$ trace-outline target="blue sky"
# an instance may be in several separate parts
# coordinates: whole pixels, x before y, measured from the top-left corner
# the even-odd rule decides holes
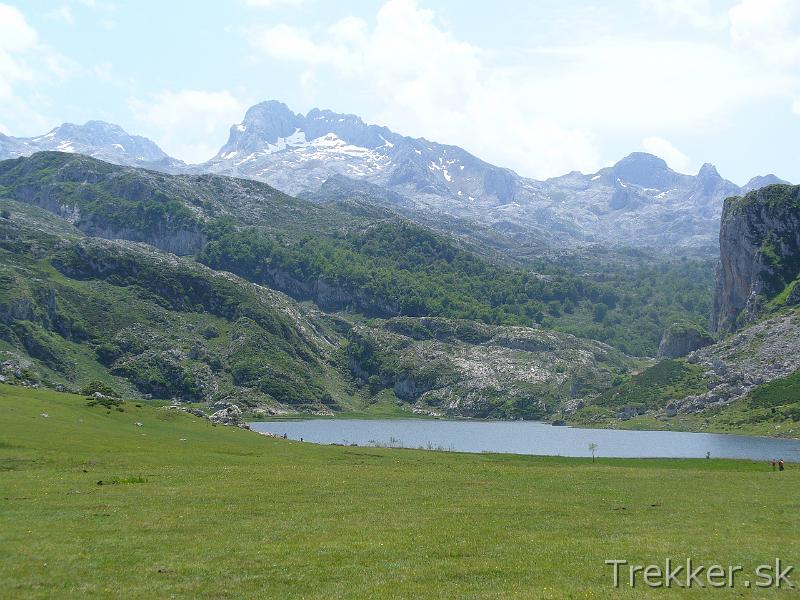
[[[247,107],[261,100],[279,99],[300,113],[316,107],[357,114],[369,122],[383,124],[400,133],[462,146],[484,159],[539,179],[573,170],[594,171],[635,150],[657,153],[680,172],[696,172],[705,161],[716,164],[722,175],[739,183],[768,171],[800,183],[800,3],[796,0],[544,0],[483,2],[404,0],[333,2],[326,0],[233,0],[226,2],[79,0],[0,0],[0,131],[13,135],[38,135],[65,121],[107,120],[152,139],[173,155],[192,162],[208,159],[226,141],[229,125],[240,121]]]

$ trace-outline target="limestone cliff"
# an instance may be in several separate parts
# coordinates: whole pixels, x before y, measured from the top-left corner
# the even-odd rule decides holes
[[[800,186],[772,185],[739,197],[732,197],[725,201],[720,232],[720,260],[717,270],[712,319],[712,328],[717,331],[728,332],[754,320],[766,302],[782,295],[798,276],[800,269]],[[788,293],[784,301],[797,295]]]

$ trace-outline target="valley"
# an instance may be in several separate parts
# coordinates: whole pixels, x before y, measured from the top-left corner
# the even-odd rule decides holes
[[[195,405],[210,412],[230,405],[261,414],[333,414],[391,404],[403,411],[454,417],[561,420],[595,426],[631,426],[654,418],[660,427],[683,427],[684,415],[721,409],[760,386],[796,371],[793,280],[798,245],[776,246],[768,258],[783,269],[764,285],[742,280],[733,267],[755,278],[762,271],[746,266],[764,255],[751,249],[721,272],[762,299],[747,309],[752,326],[714,344],[712,312],[739,315],[745,304],[719,309],[729,285],[722,278],[713,290],[713,259],[670,256],[641,250],[578,249],[510,259],[503,252],[417,225],[401,213],[363,198],[318,203],[289,196],[263,183],[214,175],[174,175],[114,165],[75,154],[45,152],[0,163],[0,190],[4,292],[1,306],[4,379],[9,382],[77,390],[98,381],[116,393]],[[771,186],[764,193],[771,211],[793,210],[790,186]],[[747,238],[755,250],[781,232],[749,222],[759,240]],[[752,365],[725,346],[754,348],[759,339],[763,346]],[[750,204],[729,202],[725,215],[760,206],[758,190],[749,194]],[[779,415],[791,415],[796,398],[787,398]],[[761,319],[782,313],[777,329]],[[794,435],[791,427],[773,433]]]
[[[0,598],[5,599],[589,600],[599,598],[794,598],[800,588],[797,518],[800,487],[800,177],[800,3],[789,0],[680,0],[467,3],[450,0],[165,2],[106,0],[0,0]]]

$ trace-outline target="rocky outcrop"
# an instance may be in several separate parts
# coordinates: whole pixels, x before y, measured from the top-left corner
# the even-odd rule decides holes
[[[246,429],[250,427],[244,422],[241,409],[236,404],[228,404],[207,417],[212,423],[238,427]]]
[[[391,316],[399,314],[400,308],[396,301],[390,302],[380,297],[371,295],[359,289],[351,289],[334,281],[330,281],[321,276],[308,278],[304,280],[296,277],[286,270],[272,267],[264,270],[264,278],[267,285],[300,300],[313,300],[321,309],[331,311],[353,309],[375,316]]]
[[[56,215],[90,236],[143,242],[165,251],[180,255],[196,254],[208,241],[203,231],[203,213],[191,203],[191,196],[185,204],[177,194],[169,194],[156,176],[149,172],[121,168],[85,157],[57,152],[41,152],[32,157],[0,163],[0,184],[8,196],[20,202],[36,206]]]
[[[797,348],[800,337],[800,310],[796,310],[761,321],[739,331],[722,341],[691,353],[687,360],[691,363],[704,367],[705,375],[708,380],[708,391],[703,394],[690,396],[676,401],[673,406],[677,412],[695,412],[730,403],[744,396],[759,385],[790,375],[800,368],[800,353]]]
[[[78,223],[77,227],[89,235],[95,237],[99,237],[110,240],[125,240],[137,242],[142,242],[164,251],[181,256],[193,255],[202,249],[208,240],[206,235],[201,232],[199,225],[175,231],[169,231],[165,224],[160,224],[147,230],[141,230],[130,228],[116,228],[107,224],[88,221]]]
[[[696,350],[714,343],[714,339],[706,332],[697,326],[686,323],[674,323],[665,330],[659,346],[657,356],[658,359],[683,357]]]
[[[792,286],[787,296],[786,305],[792,306],[800,304],[800,280],[796,280]]]
[[[756,318],[766,302],[778,295],[797,278],[800,270],[800,186],[773,185],[750,193],[743,197],[732,197],[725,201],[720,233],[720,260],[717,270],[712,319],[712,329],[723,332],[732,331]]]
[[[355,325],[347,347],[349,364],[353,374],[364,382],[392,388],[396,396],[420,410],[455,416],[540,419],[555,414],[565,402],[579,399],[610,387],[615,377],[631,367],[631,360],[605,344],[582,339],[566,334],[526,327],[488,325],[455,319],[398,317],[373,326]]]

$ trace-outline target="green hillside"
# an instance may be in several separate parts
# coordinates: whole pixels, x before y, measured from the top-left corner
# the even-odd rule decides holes
[[[36,205],[67,218],[80,230],[91,235],[141,241],[179,255],[199,254],[200,260],[211,267],[229,270],[258,283],[269,285],[301,300],[310,299],[329,309],[345,308],[373,316],[436,316],[477,320],[492,324],[537,325],[608,343],[631,355],[655,355],[661,335],[668,323],[681,320],[704,324],[710,309],[712,261],[654,259],[645,255],[628,255],[625,264],[615,264],[617,258],[570,261],[551,257],[528,258],[524,266],[491,253],[477,254],[471,251],[485,243],[478,239],[451,238],[409,222],[387,208],[356,199],[321,204],[292,198],[262,183],[216,176],[175,176],[112,165],[83,156],[51,152],[0,163],[0,196]]]
[[[33,369],[23,379],[39,380],[76,389],[94,380],[103,381],[122,394],[147,394],[157,398],[210,403],[223,398],[234,398],[249,405],[282,403],[301,410],[349,404],[348,377],[335,367],[335,351],[341,338],[308,320],[289,299],[279,293],[259,287],[229,275],[214,272],[192,261],[163,253],[142,244],[112,242],[84,237],[61,222],[53,222],[54,229],[48,232],[46,212],[10,202],[11,219],[0,219],[0,349],[6,358]]]

